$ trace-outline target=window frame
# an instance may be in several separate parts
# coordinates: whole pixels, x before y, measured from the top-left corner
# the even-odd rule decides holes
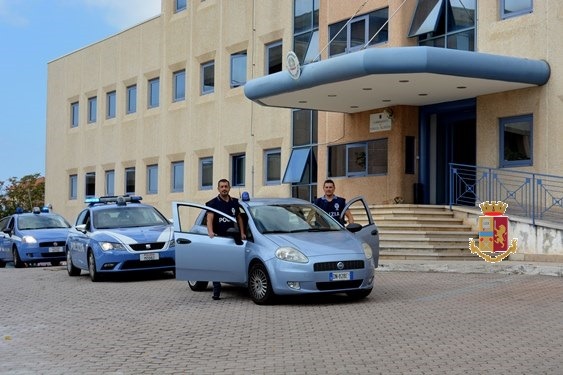
[[[281,172],[281,148],[270,149],[264,150],[264,185],[277,185],[281,184],[282,179]],[[276,179],[269,179],[270,171],[270,157],[274,156],[278,156],[277,166],[278,172],[277,170],[278,178]]]
[[[506,2],[514,0],[500,0],[499,5],[499,9],[500,19],[503,20],[528,14],[533,13],[534,7],[533,0],[529,0],[529,6],[522,6],[520,9],[513,11],[506,12],[507,5]]]
[[[78,187],[78,175],[76,174],[73,174],[69,175],[69,200],[75,200],[77,199]]]
[[[147,109],[158,108],[160,105],[160,77],[155,77],[147,81],[148,88],[147,93]]]
[[[174,12],[177,13],[183,11],[187,9],[187,0],[175,0],[174,5]]]
[[[126,114],[132,114],[137,112],[137,84],[133,84],[128,86],[127,86],[126,90],[127,94],[126,103]]]
[[[157,194],[158,194],[158,164],[150,164],[152,165],[147,165],[146,170],[147,168],[146,175],[147,180],[146,187],[146,191],[148,195]]]
[[[107,92],[106,97],[106,119],[111,119],[116,117],[117,110],[116,105],[117,96],[116,95],[116,90],[111,91]]]
[[[105,172],[105,187],[104,185],[105,191],[105,195],[111,196],[115,195],[115,170],[108,170],[106,171]]]
[[[215,62],[216,61],[212,60],[201,64],[200,75],[201,83],[200,90],[200,94],[203,95],[207,95],[215,92]],[[212,78],[212,85],[206,85],[206,71],[210,68],[211,68],[213,73]],[[211,87],[209,88],[205,89],[207,88],[205,87]]]
[[[97,96],[93,96],[88,98],[88,111],[87,122],[90,124],[95,123],[97,120]]]
[[[77,100],[76,102],[72,102],[70,105],[70,126],[71,128],[75,128],[79,126],[79,103]]]
[[[96,173],[94,172],[89,172],[85,173],[85,180],[84,178],[85,184],[85,188],[84,192],[85,194],[85,198],[93,197],[96,195],[95,188],[96,190],[96,185],[95,181],[96,177]]]
[[[233,187],[245,187],[246,161],[246,153],[239,153],[237,154],[231,154],[231,183]]]
[[[230,55],[230,88],[235,88],[239,87],[244,86],[247,80],[247,51],[245,50]],[[240,81],[235,79],[235,75],[241,67],[235,65],[239,60],[244,60],[244,78]]]
[[[184,168],[185,164],[183,160],[177,161],[171,163],[171,192],[184,192],[184,180],[185,172]],[[177,174],[180,173],[180,175]]]
[[[500,168],[504,168],[528,166],[533,166],[533,114],[522,115],[499,118],[499,164]],[[506,144],[505,134],[507,125],[515,124],[518,123],[523,123],[528,125],[529,135],[528,143],[527,145],[529,153],[529,158],[527,159],[507,160],[505,148]]]
[[[124,190],[125,194],[135,194],[136,186],[136,172],[135,167],[129,167],[124,169]],[[129,180],[131,173],[133,178],[132,184],[133,190],[129,189],[130,185],[129,184]]]
[[[283,70],[283,44],[282,40],[278,40],[265,45],[265,75],[273,74],[279,72]],[[275,55],[271,52],[279,47],[280,48],[279,59],[279,64],[273,65],[272,62],[272,57],[277,57],[277,52]]]
[[[202,190],[209,190],[213,189],[213,158],[212,156],[210,157],[203,157],[199,159],[199,189]],[[204,175],[206,170],[205,166],[210,164],[211,168],[211,175],[209,179],[209,183],[204,185],[205,176]]]
[[[327,149],[328,160],[327,165],[327,176],[330,178],[346,177],[351,178],[356,177],[379,176],[385,176],[389,174],[389,146],[388,137],[375,139],[329,146]],[[387,165],[384,172],[374,173],[370,172],[370,165],[374,166],[375,162],[374,158],[378,155],[370,155],[370,146],[376,146],[381,142],[385,142],[386,150],[385,161]],[[363,147],[365,151],[365,164],[363,172],[358,170],[352,171],[350,169],[350,154],[351,150],[359,147]],[[332,165],[333,153],[338,151],[343,152],[344,162],[339,168]],[[337,169],[344,169],[343,174],[339,174]],[[336,154],[336,158],[340,157]]]
[[[173,73],[173,84],[172,101],[175,102],[184,101],[186,98],[186,72],[184,68]]]

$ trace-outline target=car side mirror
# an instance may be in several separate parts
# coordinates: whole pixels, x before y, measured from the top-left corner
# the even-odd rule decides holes
[[[238,228],[230,227],[226,232],[229,237],[232,237],[237,245],[242,245],[243,243],[240,231]]]
[[[86,228],[86,224],[79,224],[81,225],[76,225],[75,228],[77,231],[83,232],[81,233],[86,233],[87,232]]]
[[[6,228],[2,230],[3,232],[11,236],[12,232],[13,231],[9,228]]]
[[[346,228],[347,230],[353,233],[355,233],[361,230],[362,228],[362,226],[360,224],[356,223],[351,223],[346,226]]]

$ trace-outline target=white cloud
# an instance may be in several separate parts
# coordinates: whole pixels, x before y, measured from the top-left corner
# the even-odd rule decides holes
[[[155,16],[159,15],[161,12],[161,0],[79,0],[89,7],[96,8],[102,11],[107,22],[118,29],[126,29]],[[0,0],[1,2],[10,0]]]
[[[5,24],[12,26],[23,27],[29,24],[29,20],[21,15],[22,0],[0,0],[0,23]],[[17,8],[20,11],[16,11]]]

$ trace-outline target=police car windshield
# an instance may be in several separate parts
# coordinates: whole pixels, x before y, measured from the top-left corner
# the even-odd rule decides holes
[[[340,230],[342,229],[336,221],[323,211],[313,205],[273,205],[255,206],[250,208],[250,213],[258,229],[262,234],[275,233],[289,233],[300,232]]]
[[[155,209],[148,206],[130,206],[108,208],[101,210],[95,210],[93,213],[93,224],[95,228],[100,229],[128,228],[129,227],[142,227],[163,225],[167,225],[170,223]]]
[[[70,226],[61,216],[51,215],[33,214],[31,215],[20,216],[18,222],[18,228],[21,230],[46,229],[69,228]]]

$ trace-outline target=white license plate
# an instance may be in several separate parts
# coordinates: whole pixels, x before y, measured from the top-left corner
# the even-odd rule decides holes
[[[353,273],[351,272],[331,272],[329,275],[329,280],[332,281],[339,281],[352,280],[353,276]]]
[[[159,254],[157,253],[143,253],[145,254],[140,254],[140,260],[143,261],[158,260],[159,258]]]
[[[49,251],[50,253],[54,253],[63,252],[63,247],[61,246],[57,246],[53,247],[49,247]]]

